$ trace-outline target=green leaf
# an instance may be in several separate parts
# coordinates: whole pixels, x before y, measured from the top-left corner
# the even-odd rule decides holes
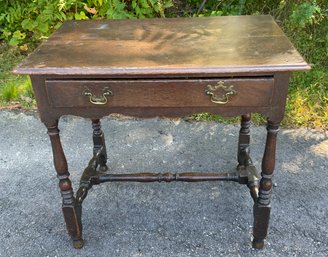
[[[137,5],[137,4],[136,0],[133,0],[132,3],[132,8],[135,9]]]
[[[25,40],[26,34],[20,31],[21,30],[17,30],[13,33],[12,37],[9,42],[10,45],[15,46],[19,45],[23,40],[24,38]]]
[[[45,23],[38,23],[37,29],[41,32],[43,33],[47,33],[49,31],[49,27],[48,23],[44,22]]]
[[[3,21],[5,19],[6,15],[7,14],[3,13],[1,14],[0,15],[0,21]]]
[[[83,11],[80,11],[80,13],[76,13],[75,15],[75,19],[78,20],[85,20],[89,19]]]
[[[165,0],[163,6],[164,8],[168,8],[173,6],[173,2],[170,0]]]
[[[219,11],[212,11],[210,16],[222,16],[223,15],[223,11],[217,10]]]
[[[290,21],[292,22],[293,26],[300,28],[304,28],[308,25],[312,25],[314,23],[319,19],[320,21],[321,15],[320,17],[321,12],[321,8],[314,3],[304,3],[300,5],[294,5],[294,8],[292,13],[290,17]]]
[[[19,30],[16,30],[13,34],[13,38],[15,38],[21,40],[25,38],[26,36],[27,35]]]
[[[58,22],[54,27],[55,31],[56,30],[62,25],[62,22]]]
[[[8,39],[12,34],[12,32],[8,31],[10,30],[5,29],[2,31],[2,35],[1,38],[3,38]]]
[[[20,42],[21,41],[16,38],[12,37],[9,42],[9,45],[13,46],[17,46]]]
[[[26,30],[33,31],[37,25],[35,22],[29,19],[24,19],[26,20],[23,20],[21,24],[23,29]]]

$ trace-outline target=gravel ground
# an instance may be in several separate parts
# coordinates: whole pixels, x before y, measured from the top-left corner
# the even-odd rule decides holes
[[[252,201],[246,186],[231,182],[181,183],[154,183],[150,184],[130,183],[103,184],[92,189],[83,205],[83,216],[85,247],[80,250],[73,249],[67,235],[61,211],[61,202],[56,175],[53,167],[50,143],[45,128],[36,115],[9,111],[0,111],[0,227],[0,256],[96,256],[130,257],[149,256],[155,257],[190,256],[285,256],[327,256],[328,246],[328,178],[328,132],[303,129],[283,129],[279,132],[272,214],[268,240],[264,250],[251,250],[252,212]],[[207,122],[187,122],[183,120],[155,119],[144,120],[122,119],[104,118],[102,123],[106,138],[110,169],[114,172],[131,172],[150,171],[154,172],[177,171],[222,171],[231,170],[235,167],[238,126]],[[62,142],[66,154],[75,191],[81,174],[91,156],[92,150],[91,126],[88,120],[72,117],[64,117],[60,123]],[[259,168],[264,146],[266,131],[264,127],[252,126],[252,142],[251,155],[255,165]]]

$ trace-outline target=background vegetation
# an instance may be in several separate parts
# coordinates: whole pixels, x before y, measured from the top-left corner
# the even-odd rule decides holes
[[[40,43],[59,27],[64,20],[99,19],[103,18],[114,19],[129,18],[206,16],[271,14],[283,29],[300,52],[312,66],[312,71],[295,73],[292,78],[286,112],[286,117],[283,123],[287,126],[304,126],[328,129],[328,4],[326,0],[291,0],[287,1],[271,0],[262,1],[258,0],[188,0],[184,1],[176,0],[37,0],[0,0],[0,106],[22,106],[26,108],[31,108],[35,106],[31,84],[27,77],[10,75],[10,70]],[[220,117],[207,114],[193,116],[194,119],[208,119],[221,120]],[[264,118],[256,116],[256,122],[261,123]]]

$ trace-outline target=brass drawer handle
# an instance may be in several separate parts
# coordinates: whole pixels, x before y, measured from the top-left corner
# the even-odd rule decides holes
[[[236,90],[233,89],[234,86],[232,85],[228,86],[224,85],[224,82],[222,81],[218,81],[216,86],[208,85],[206,91],[205,89],[205,94],[211,96],[210,101],[217,104],[224,104],[228,103],[229,99],[229,96],[232,96],[237,94]],[[215,93],[215,91],[218,91],[218,89],[221,94],[221,95]]]
[[[85,87],[85,89],[82,94],[85,96],[89,97],[90,104],[91,103],[97,105],[104,105],[106,104],[108,100],[107,101],[107,96],[112,96],[113,94],[111,90],[107,87],[104,88],[102,96],[99,96],[99,97],[91,93],[91,90],[89,88]]]

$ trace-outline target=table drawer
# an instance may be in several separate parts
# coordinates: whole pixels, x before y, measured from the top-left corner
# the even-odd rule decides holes
[[[142,107],[202,107],[225,106],[270,106],[273,92],[273,79],[269,77],[262,77],[260,78],[212,79],[163,80],[46,80],[46,86],[49,102],[54,107],[95,107],[99,108],[110,107],[134,107],[138,108]]]

